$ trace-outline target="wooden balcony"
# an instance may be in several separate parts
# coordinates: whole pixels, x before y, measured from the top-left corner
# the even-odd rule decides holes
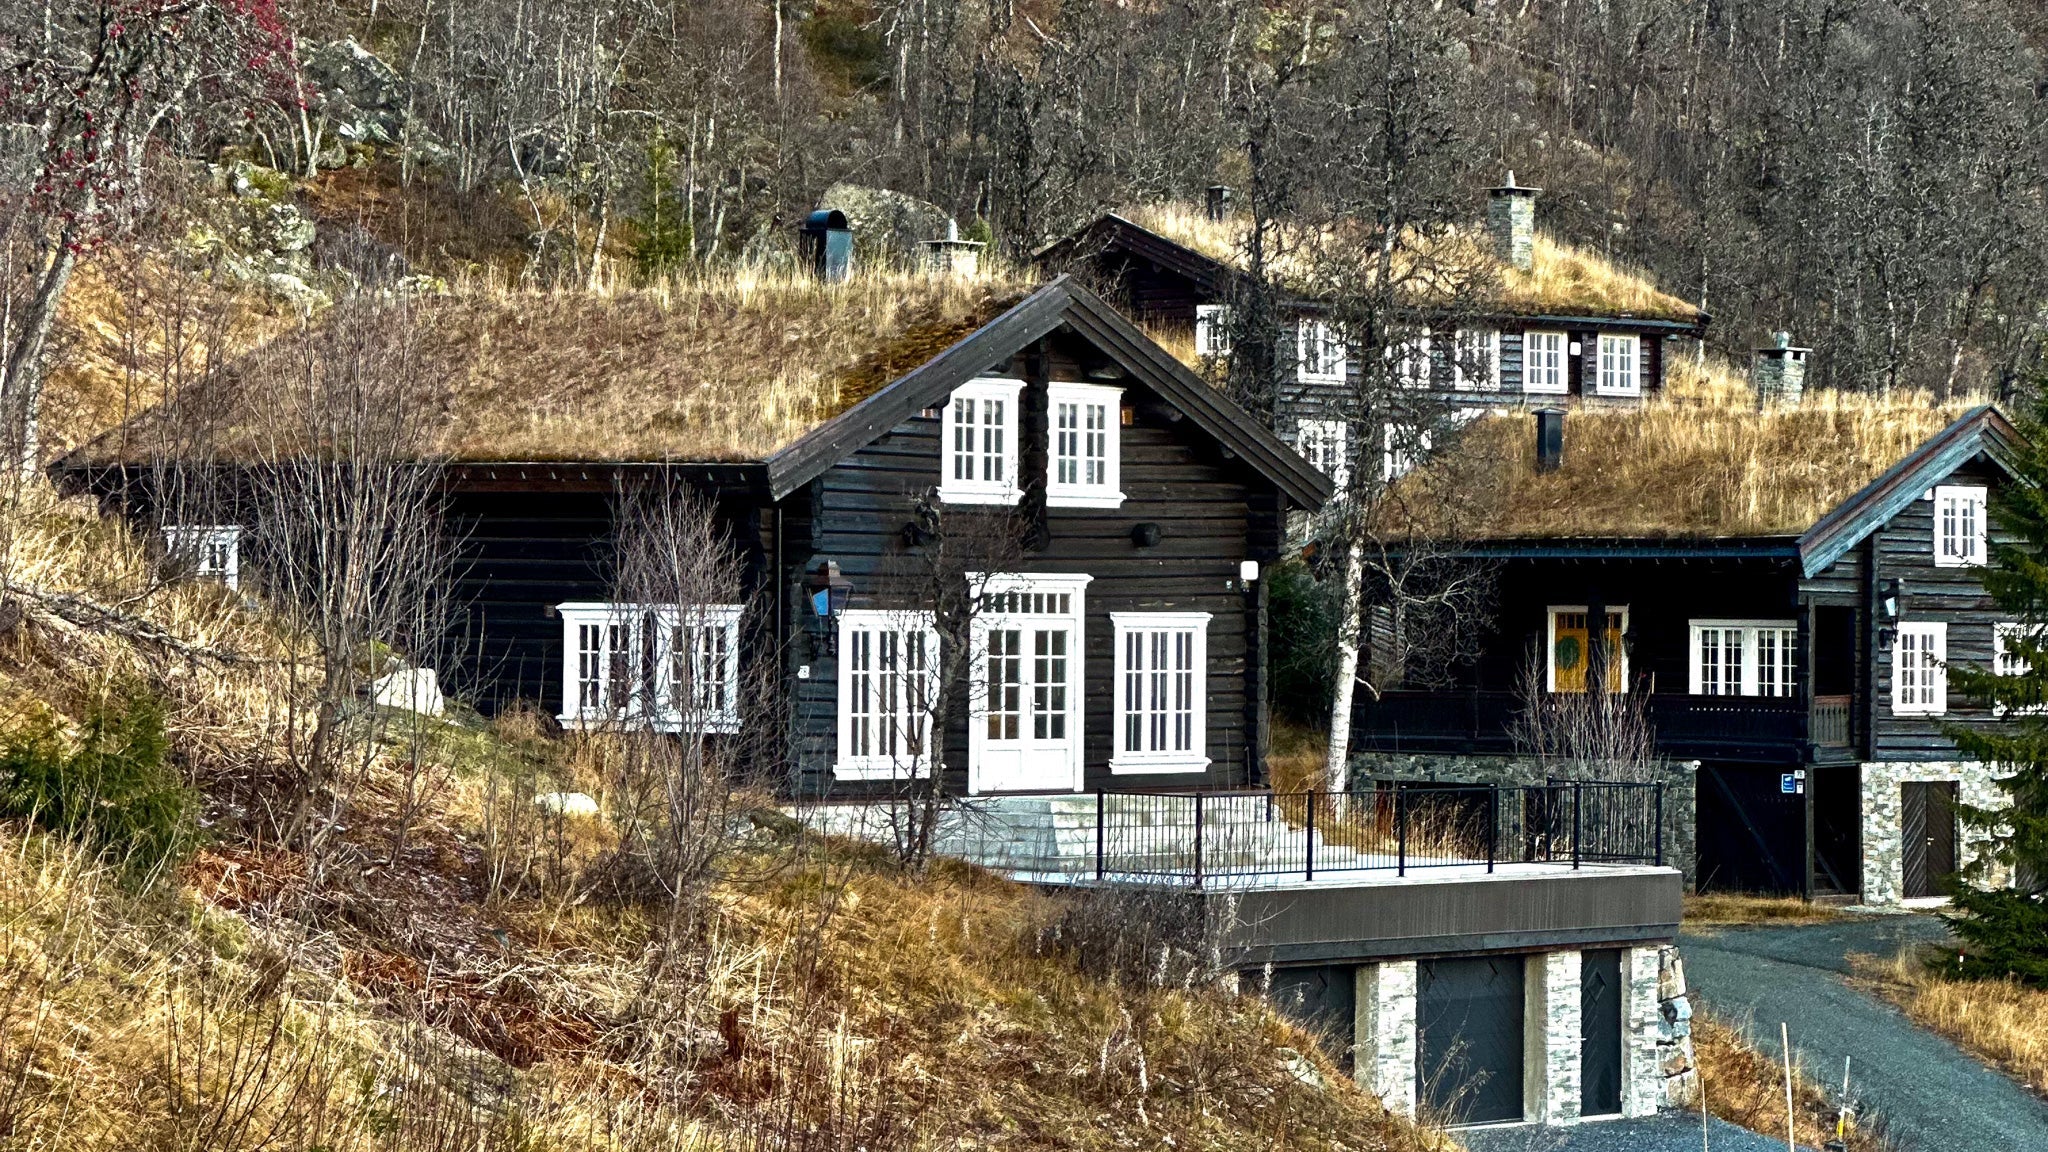
[[[1802,699],[1781,697],[1720,697],[1656,693],[1647,698],[1648,717],[1662,754],[1676,758],[1784,763],[1805,761],[1820,732],[1844,748],[1849,745],[1849,698],[1820,698],[1811,710]],[[1390,692],[1358,702],[1354,735],[1359,749],[1372,751],[1507,754],[1518,751],[1514,732],[1524,703],[1512,692]]]

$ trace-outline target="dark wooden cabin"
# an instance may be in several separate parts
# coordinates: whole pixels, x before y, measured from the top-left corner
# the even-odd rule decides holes
[[[1983,802],[1994,776],[1989,766],[1962,763],[1944,728],[1990,720],[1990,712],[1945,690],[1948,663],[1996,664],[2007,627],[1978,579],[1989,545],[1987,500],[2011,478],[2016,431],[1996,409],[1985,406],[1958,417],[1864,484],[1857,470],[1814,463],[1857,454],[1816,412],[1804,455],[1775,464],[1789,484],[1814,483],[1813,474],[1835,472],[1813,495],[1824,511],[1782,531],[1717,533],[1678,507],[1628,506],[1613,535],[1517,532],[1499,522],[1467,547],[1470,560],[1493,570],[1498,599],[1474,642],[1478,654],[1446,685],[1360,693],[1355,717],[1365,772],[1398,776],[1427,764],[1466,777],[1512,763],[1526,751],[1525,715],[1535,679],[1542,693],[1626,689],[1641,704],[1663,757],[1697,763],[1698,882],[1704,887],[1860,896],[1874,903],[1935,896],[1966,850],[1947,805]],[[1590,420],[1628,420],[1625,412],[1568,416],[1565,461],[1552,483],[1591,506],[1608,497],[1598,465],[1569,446]],[[1528,420],[1503,418],[1514,437],[1534,439]],[[1838,499],[1819,495],[1829,483],[1846,492]],[[1587,625],[1606,616],[1605,635]],[[1737,422],[1772,417],[1736,413]]]
[[[935,670],[946,667],[932,601],[973,588],[965,690],[954,692],[943,725],[950,788],[975,793],[1256,784],[1267,734],[1264,567],[1279,559],[1287,513],[1321,506],[1330,486],[1312,467],[1088,291],[1064,276],[1025,294],[934,320],[935,303],[863,333],[819,332],[839,358],[817,389],[816,417],[757,452],[690,460],[662,431],[692,417],[680,405],[699,388],[722,388],[728,420],[799,402],[745,382],[775,379],[781,364],[707,362],[692,368],[670,316],[551,316],[545,308],[432,324],[430,371],[459,381],[448,440],[447,511],[464,622],[457,665],[441,669],[452,691],[487,711],[529,703],[568,726],[627,721],[728,733],[770,723],[791,789],[808,794],[892,790],[931,761],[918,745]],[[623,502],[659,485],[683,484],[703,498],[740,562],[743,586],[732,605],[618,604],[615,576]],[[575,404],[610,414],[618,448],[549,459],[519,440],[523,406],[536,407],[498,368],[508,344],[576,379]],[[72,456],[60,470],[112,496],[146,478],[130,437],[113,437]],[[716,318],[724,340],[752,318],[743,310]],[[762,674],[776,687],[757,701],[741,685]],[[510,423],[502,448],[473,428]]]

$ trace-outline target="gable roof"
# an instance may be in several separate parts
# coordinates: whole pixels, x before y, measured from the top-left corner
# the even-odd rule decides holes
[[[1497,263],[1475,239],[1473,251],[1483,255],[1471,264],[1491,267],[1499,279],[1492,296],[1495,314],[1538,321],[1609,320],[1644,328],[1698,335],[1710,320],[1703,311],[1654,287],[1645,277],[1538,233],[1532,269],[1526,272]],[[1156,205],[1103,215],[1072,234],[1043,247],[1033,257],[1042,267],[1063,268],[1112,250],[1128,253],[1190,280],[1202,295],[1223,299],[1244,275],[1239,224],[1213,221],[1179,205]],[[1315,293],[1297,286],[1302,305],[1313,307]]]
[[[1798,538],[1799,552],[1804,574],[1811,577],[1828,567],[1930,489],[1972,459],[1982,455],[2013,477],[2019,475],[2015,460],[2024,437],[1995,406],[1987,404],[1970,410],[1836,507]]]
[[[963,383],[1004,362],[1036,340],[1064,326],[1087,338],[1134,378],[1179,410],[1195,425],[1268,478],[1300,507],[1319,508],[1331,495],[1330,481],[1246,412],[1161,349],[1093,293],[1063,275],[943,351],[767,459],[769,490],[778,499],[806,484],[854,450],[882,436],[911,415],[938,402]]]

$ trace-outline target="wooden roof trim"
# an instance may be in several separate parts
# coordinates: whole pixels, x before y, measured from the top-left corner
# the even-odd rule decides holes
[[[1930,488],[1975,456],[1985,455],[2009,474],[2018,475],[2013,462],[2022,435],[1995,406],[1986,404],[1968,411],[1819,520],[1798,539],[1804,576],[1812,577],[1827,568]]]
[[[1332,494],[1329,481],[1252,417],[1171,357],[1100,299],[1063,275],[969,336],[766,460],[769,495],[779,500],[809,482],[854,451],[882,437],[910,415],[942,399],[954,389],[1064,324],[1069,324],[1186,415],[1199,428],[1233,450],[1303,508],[1319,508]]]

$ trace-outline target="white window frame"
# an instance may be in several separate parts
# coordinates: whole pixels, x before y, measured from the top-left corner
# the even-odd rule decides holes
[[[687,606],[637,603],[567,602],[555,606],[563,627],[562,709],[557,718],[566,728],[589,729],[613,725],[667,732],[735,733],[740,731],[738,626],[743,610],[738,604]],[[716,629],[723,640],[717,655],[721,704],[676,706],[674,632],[679,628]],[[609,699],[612,628],[621,628],[633,663],[630,671],[635,698],[623,703]],[[643,634],[650,620],[659,630],[651,647],[653,669],[641,666],[640,659],[650,651]],[[598,649],[587,654],[580,631],[587,626],[601,629]],[[655,704],[649,709],[641,691],[651,683]],[[595,681],[585,674],[586,654],[594,663]]]
[[[1344,342],[1328,323],[1319,319],[1305,317],[1298,320],[1296,327],[1297,379],[1304,383],[1341,384],[1345,381],[1347,369],[1347,352]]]
[[[189,560],[192,564],[191,575],[197,579],[217,581],[232,589],[239,588],[239,544],[243,529],[238,525],[179,525],[166,525],[162,530],[167,552],[174,560]],[[220,563],[215,563],[216,549],[220,551]]]
[[[1996,675],[2012,677],[2029,675],[2031,667],[2008,649],[2011,637],[2035,637],[2038,644],[2043,637],[2042,626],[2009,621],[1993,623],[1991,671]],[[1997,711],[2001,715],[2037,715],[2048,711],[2048,703],[2013,708],[2000,706]]]
[[[1433,450],[1433,432],[1427,428],[1406,428],[1389,422],[1383,426],[1381,481],[1390,483],[1411,471],[1420,462],[1419,457],[1425,456]],[[1404,430],[1414,441],[1407,444],[1401,443]]]
[[[1937,716],[1946,714],[1946,622],[1899,622],[1892,648],[1892,712],[1899,716]],[[1914,656],[1909,668],[1907,650],[1912,649]]]
[[[1556,664],[1555,651],[1557,636],[1557,622],[1560,615],[1574,613],[1590,614],[1586,605],[1547,605],[1546,620],[1546,643],[1544,655],[1546,691],[1556,693]],[[1608,653],[1610,660],[1619,658],[1619,679],[1624,686],[1628,684],[1629,670],[1626,643],[1617,646],[1617,651]],[[1628,636],[1630,621],[1630,608],[1626,605],[1606,605],[1606,612],[1620,615],[1620,630],[1624,638]],[[1589,618],[1588,629],[1590,639],[1592,623]]]
[[[1690,619],[1688,631],[1689,692],[1693,695],[1768,697],[1789,697],[1796,694],[1796,663],[1797,623],[1791,620],[1753,619]],[[1714,684],[1709,684],[1702,635],[1709,630],[1736,636],[1734,649],[1741,664],[1733,691],[1711,690],[1725,685],[1725,678],[1716,675]],[[1779,655],[1774,667],[1776,691],[1765,693],[1763,656],[1767,637]],[[1730,649],[1725,639],[1719,648],[1725,653]]]
[[[1934,488],[1933,529],[1934,562],[1937,567],[1962,567],[1983,565],[1988,562],[1988,489],[1981,485],[1941,485]]]
[[[1633,334],[1601,333],[1598,337],[1593,391],[1600,396],[1640,396],[1642,391],[1642,360],[1641,337]]]
[[[1569,391],[1569,369],[1568,336],[1563,331],[1545,330],[1530,330],[1523,333],[1523,391],[1530,394],[1549,395],[1563,395]],[[1545,360],[1539,373],[1538,346],[1554,343],[1554,347],[1543,348]],[[1554,362],[1548,359],[1554,355]]]
[[[981,378],[959,385],[948,398],[943,410],[941,433],[941,474],[938,495],[943,502],[957,504],[1017,504],[1022,494],[1018,476],[1020,429],[1019,408],[1024,382],[1013,378]],[[1000,424],[995,426],[1001,442],[990,452],[986,404],[1000,404]],[[961,462],[960,443],[962,431],[975,442],[969,446],[968,476],[956,476]],[[961,404],[976,405],[976,418],[969,429],[960,426]],[[1002,477],[994,480],[986,476],[989,458],[996,460]]]
[[[1212,615],[1205,612],[1140,612],[1111,614],[1114,652],[1114,720],[1110,769],[1115,774],[1157,774],[1205,772],[1212,761],[1206,754],[1207,630]],[[1152,681],[1162,670],[1150,667],[1135,670],[1131,667],[1129,645],[1134,638],[1155,634],[1173,637],[1166,644],[1169,661],[1180,658],[1179,636],[1188,635],[1188,708],[1174,707],[1161,714],[1166,721],[1166,744],[1176,744],[1178,721],[1185,715],[1190,747],[1127,749],[1127,725],[1133,717],[1131,693],[1135,676]],[[1144,708],[1141,717],[1150,717],[1157,710]],[[1152,647],[1140,638],[1139,643],[1149,655]],[[1179,687],[1169,681],[1165,688],[1170,694]],[[1178,670],[1170,667],[1163,672],[1171,678]],[[1148,737],[1140,743],[1153,743]]]
[[[1213,304],[1200,304],[1195,307],[1194,341],[1197,354],[1206,357],[1220,357],[1229,355],[1231,351],[1230,325],[1231,321],[1231,311],[1229,305]]]
[[[1304,419],[1297,422],[1295,444],[1297,453],[1329,478],[1335,491],[1340,494],[1348,489],[1350,480],[1349,427],[1347,421],[1328,419]]]
[[[1123,388],[1057,381],[1048,384],[1048,422],[1050,441],[1047,457],[1047,505],[1051,507],[1115,509],[1126,499],[1120,485],[1120,437]],[[1065,427],[1063,407],[1073,407],[1077,426]],[[1101,477],[1091,483],[1089,464],[1100,464]],[[1075,480],[1061,480],[1063,468],[1071,462]],[[1090,459],[1097,440],[1101,449],[1100,459]],[[1094,410],[1099,410],[1100,427],[1093,426]]]
[[[1451,364],[1453,389],[1460,391],[1493,391],[1499,389],[1500,375],[1500,332],[1493,329],[1465,329],[1458,332]],[[1468,361],[1476,361],[1484,375],[1484,379],[1476,379],[1468,369]]]
[[[840,780],[907,780],[928,777],[933,760],[930,734],[939,726],[934,713],[940,696],[940,643],[932,611],[851,610],[837,616],[837,755],[832,772]],[[865,736],[872,742],[865,753],[856,753],[862,734],[856,729],[863,718],[876,726]],[[917,648],[921,644],[922,669],[910,666],[905,661]],[[893,669],[879,663],[893,646],[897,661]],[[898,750],[882,751],[888,744],[917,749],[907,755]],[[858,700],[872,705],[861,711],[853,707]]]
[[[1389,374],[1395,387],[1415,390],[1426,390],[1434,385],[1434,367],[1431,335],[1426,331],[1419,331],[1386,347]]]

